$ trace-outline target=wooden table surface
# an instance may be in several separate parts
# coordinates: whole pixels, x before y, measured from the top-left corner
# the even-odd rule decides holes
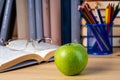
[[[31,66],[24,68],[20,69],[7,72],[3,73],[0,73],[0,80],[120,80],[120,57],[110,57],[104,58],[106,57],[101,57],[93,58],[89,57],[88,64],[86,68],[81,74],[74,76],[66,76],[60,72],[59,72],[54,63],[55,62],[43,63],[42,63],[38,65]]]

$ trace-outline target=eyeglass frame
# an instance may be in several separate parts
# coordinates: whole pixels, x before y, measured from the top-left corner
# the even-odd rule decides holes
[[[0,45],[5,46],[7,46],[11,41],[18,40],[26,40],[24,39],[10,39],[7,41],[6,42],[2,39],[0,39]],[[41,50],[37,48],[36,49],[34,42],[35,44],[35,40],[32,40],[30,41],[28,39],[26,45],[24,49],[22,49],[20,50],[25,50],[30,42],[31,42],[32,42],[32,46],[37,50]],[[44,41],[45,43],[45,40],[49,40],[51,45],[52,43],[52,39],[50,38],[44,38],[36,40],[39,44],[40,42]],[[9,49],[16,50],[18,49],[13,49],[9,47]]]

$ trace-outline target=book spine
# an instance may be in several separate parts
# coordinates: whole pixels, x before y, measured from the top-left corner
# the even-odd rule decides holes
[[[113,39],[114,37],[115,36],[120,36],[120,30],[119,26],[113,26],[112,30],[113,28]],[[82,26],[82,36],[87,36],[87,26]]]
[[[111,3],[116,5],[120,2],[116,0],[105,0],[103,1],[101,0],[98,2],[99,6],[100,4],[99,9],[104,9],[107,5],[107,4]],[[91,7],[93,9],[97,6],[92,4],[96,4],[96,1],[98,0],[95,1],[90,1],[86,2],[88,1],[85,2],[88,3]]]
[[[11,13],[10,17],[12,17],[10,19],[8,32],[7,35],[7,39],[6,40],[12,39],[13,35],[14,27],[15,29],[16,17],[16,5],[15,0],[13,0],[12,8],[11,11],[12,9]]]
[[[27,7],[28,5],[27,0],[16,0],[16,4],[17,18],[17,27],[18,39],[29,39],[29,37],[28,32],[29,34],[28,29],[28,11]]]
[[[62,40],[62,44],[70,43],[71,41],[71,1],[69,0],[61,0],[61,22],[62,20],[61,25],[61,29],[62,37],[61,35]]]
[[[5,5],[5,0],[0,0],[0,29],[1,31],[1,26],[3,17]]]
[[[38,39],[42,39],[43,37],[43,28],[42,15],[42,0],[35,0],[35,6],[36,20],[36,32],[37,36],[36,34],[37,38]]]
[[[18,33],[17,28],[17,19],[15,19],[14,27],[13,32],[12,38],[13,40],[18,39],[18,35],[17,31]]]
[[[80,32],[81,34],[80,29],[81,25],[80,24],[80,14],[78,10],[78,8],[79,0],[71,0],[71,41],[74,42],[80,43]]]
[[[120,48],[120,37],[117,37],[117,36],[113,38],[113,46],[112,44],[113,48],[118,47]],[[84,37],[83,40],[83,42],[82,42],[85,47],[87,47],[87,37]]]
[[[0,0],[0,19],[1,17],[1,13],[2,15],[3,8],[5,1],[6,0]]]
[[[51,33],[50,26],[50,0],[42,0],[42,4],[43,14],[43,28],[44,32],[43,30],[44,34],[44,37],[47,38],[51,38],[51,34],[49,33]]]
[[[13,0],[6,0],[5,9],[3,17],[2,25],[1,30],[0,37],[3,41],[7,41],[6,40],[8,36],[8,32],[10,25],[9,27],[11,14],[12,8]]]
[[[32,40],[36,40],[36,26],[35,21],[36,23],[35,16],[35,0],[28,0],[28,17],[29,21],[28,19],[29,23],[28,21],[29,27],[29,36],[30,40],[29,38],[30,42]]]
[[[51,36],[53,44],[60,45],[61,45],[61,12],[60,7],[61,9],[60,4],[60,0],[50,0],[50,14],[51,28]]]

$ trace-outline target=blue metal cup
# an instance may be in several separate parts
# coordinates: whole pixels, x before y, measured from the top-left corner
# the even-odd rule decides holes
[[[112,37],[112,28],[113,24],[87,24],[87,48],[88,54],[97,55],[103,55],[112,54],[113,53],[113,49],[112,44],[113,46]]]

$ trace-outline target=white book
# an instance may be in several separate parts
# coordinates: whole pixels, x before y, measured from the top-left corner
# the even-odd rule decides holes
[[[32,42],[29,42],[25,49],[21,49],[25,46],[20,44],[25,44],[25,41],[17,40],[15,41],[10,42],[7,46],[0,46],[0,72],[8,71],[11,70],[26,66],[31,65],[36,63],[40,63],[44,61],[53,61],[53,58],[55,50],[59,47],[58,46],[46,43],[42,43],[42,42],[39,44],[35,44],[37,43],[33,44],[37,46],[37,48],[34,47]]]

